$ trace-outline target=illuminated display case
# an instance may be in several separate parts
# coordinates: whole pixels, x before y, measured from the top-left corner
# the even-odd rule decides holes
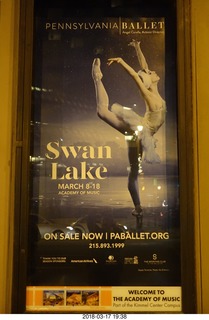
[[[20,81],[23,93],[20,97],[17,138],[23,144],[17,148],[16,159],[17,166],[21,168],[17,177],[16,236],[15,272],[13,306],[14,312],[115,313],[193,312],[195,305],[187,302],[195,297],[195,289],[186,277],[194,277],[193,244],[193,215],[188,219],[189,205],[185,205],[192,184],[184,178],[191,173],[192,161],[187,165],[188,150],[184,150],[184,142],[191,141],[190,135],[185,135],[186,111],[185,99],[189,100],[189,90],[183,98],[181,94],[188,83],[186,73],[189,63],[184,50],[186,39],[189,35],[188,19],[182,14],[189,16],[187,3],[172,1],[156,1],[146,4],[141,1],[78,1],[73,5],[66,1],[21,1],[20,61],[24,67],[24,74]],[[186,295],[190,290],[190,300]],[[188,262],[190,271],[185,267]],[[27,31],[22,27],[27,24]],[[186,250],[188,243],[190,251]]]

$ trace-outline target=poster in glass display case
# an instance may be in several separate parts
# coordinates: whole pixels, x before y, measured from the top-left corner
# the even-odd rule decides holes
[[[30,200],[29,204],[27,294],[26,309],[30,311],[91,312],[180,312],[182,308],[181,283],[179,186],[177,126],[176,69],[176,53],[175,12],[168,7],[157,5],[144,7],[137,2],[91,1],[81,1],[72,6],[68,0],[53,1],[34,1],[34,30],[31,122],[30,177]]]

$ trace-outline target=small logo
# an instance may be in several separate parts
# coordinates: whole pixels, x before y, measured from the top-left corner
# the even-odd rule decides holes
[[[144,263],[149,265],[152,266],[150,265],[154,266],[159,265],[157,266],[161,265],[165,265],[167,262],[167,261],[163,259],[159,259],[158,255],[155,253],[152,254],[152,259],[150,260],[144,260]]]
[[[82,264],[89,263],[98,263],[98,261],[94,258],[92,259],[73,259],[69,262],[74,263]]]
[[[139,264],[139,261],[138,256],[133,256],[135,257],[125,257],[124,260],[124,264]]]
[[[157,254],[153,254],[153,260],[156,261],[158,257],[157,258]]]
[[[109,255],[106,260],[106,263],[116,263],[117,261],[113,255]]]
[[[111,254],[108,258],[109,261],[113,261],[114,260],[114,256],[112,255]]]

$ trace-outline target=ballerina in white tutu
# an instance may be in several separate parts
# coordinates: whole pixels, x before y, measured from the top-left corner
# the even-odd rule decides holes
[[[116,103],[110,107],[108,95],[102,81],[102,77],[103,77],[100,66],[100,59],[94,59],[92,69],[92,75],[95,85],[97,108],[97,114],[101,119],[125,135],[131,135],[132,139],[128,140],[128,153],[130,166],[130,170],[128,178],[128,188],[132,198],[135,208],[132,213],[135,217],[142,217],[142,210],[140,202],[138,183],[139,157],[141,157],[143,161],[150,163],[160,163],[160,158],[156,151],[156,141],[154,135],[165,121],[166,105],[158,90],[158,83],[160,79],[155,71],[150,71],[146,60],[141,50],[140,43],[134,40],[129,45],[135,48],[138,59],[141,69],[140,71],[136,71],[131,67],[120,57],[107,59],[109,67],[113,63],[117,63],[123,67],[134,80],[145,102],[146,110],[144,116],[140,116],[131,109]]]

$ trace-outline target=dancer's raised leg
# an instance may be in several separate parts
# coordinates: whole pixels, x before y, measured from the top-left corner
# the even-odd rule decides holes
[[[95,58],[93,62],[92,69],[92,76],[94,81],[95,87],[96,96],[97,108],[97,113],[100,118],[119,131],[124,134],[125,132],[126,131],[130,129],[127,125],[123,120],[118,118],[116,114],[109,110],[109,98],[106,90],[103,84],[102,79],[103,75],[100,67],[101,63],[99,58]]]

